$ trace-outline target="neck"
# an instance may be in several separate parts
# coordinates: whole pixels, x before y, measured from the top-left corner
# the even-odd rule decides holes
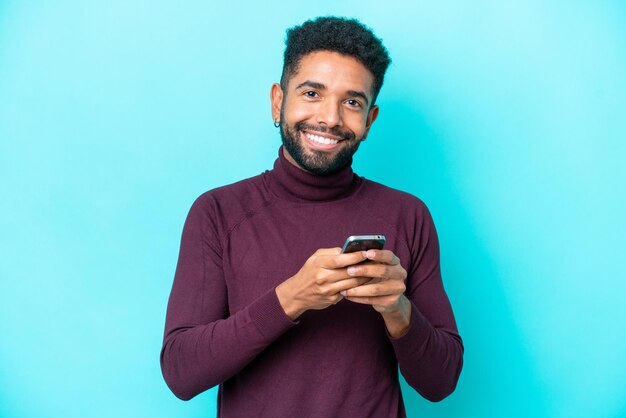
[[[268,172],[266,179],[271,190],[279,197],[290,200],[303,201],[329,201],[344,198],[351,195],[361,185],[362,179],[352,171],[351,164],[347,165],[338,172],[325,176],[314,175],[300,167],[283,147],[279,151],[279,156],[274,165],[274,169]]]

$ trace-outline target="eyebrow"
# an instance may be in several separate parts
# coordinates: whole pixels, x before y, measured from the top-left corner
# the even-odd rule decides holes
[[[327,89],[324,84],[313,81],[307,80],[297,85],[295,89],[297,90],[303,87],[309,87],[321,90]],[[363,99],[366,103],[366,105],[369,105],[369,100],[367,96],[364,92],[360,91],[352,90],[347,90],[347,94],[354,97],[359,97]]]

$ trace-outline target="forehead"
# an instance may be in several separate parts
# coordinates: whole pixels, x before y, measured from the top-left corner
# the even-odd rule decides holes
[[[303,56],[300,60],[298,64],[296,73],[292,75],[289,81],[289,88],[294,88],[304,81],[309,81],[321,83],[329,90],[346,90],[363,91],[371,96],[374,79],[373,74],[361,63],[355,58],[330,51],[316,51]]]

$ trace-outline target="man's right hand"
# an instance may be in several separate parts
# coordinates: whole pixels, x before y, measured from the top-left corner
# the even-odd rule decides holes
[[[341,248],[318,249],[305,263],[297,273],[276,287],[276,293],[282,307],[289,318],[293,320],[297,319],[301,314],[310,309],[319,310],[326,308],[339,302],[343,297],[340,292],[360,285],[370,280],[370,278],[349,276],[346,268],[367,259],[366,252],[362,251],[344,254],[341,253]]]

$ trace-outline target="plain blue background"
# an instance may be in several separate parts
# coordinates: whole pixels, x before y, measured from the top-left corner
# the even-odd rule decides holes
[[[269,87],[280,75],[285,29],[314,16],[332,14],[358,17],[382,37],[394,60],[379,99],[380,117],[354,160],[357,173],[415,194],[430,206],[440,234],[444,279],[466,347],[465,367],[455,394],[433,405],[405,386],[405,400],[411,417],[626,417],[625,191],[626,127],[626,4],[622,1],[343,1],[242,3],[186,1],[0,1],[0,417],[214,417],[216,388],[186,403],[176,399],[165,386],[158,363],[167,300],[176,262],[182,224],[193,199],[208,189],[257,174],[272,166],[280,141],[270,116]]]

